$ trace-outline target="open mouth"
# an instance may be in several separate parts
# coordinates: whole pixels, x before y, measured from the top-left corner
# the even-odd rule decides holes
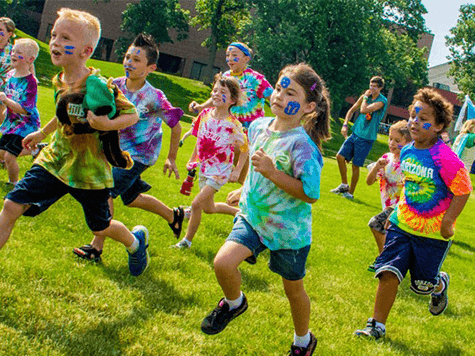
[[[51,55],[56,56],[54,57],[59,57],[61,54],[61,52],[57,50],[51,50]]]

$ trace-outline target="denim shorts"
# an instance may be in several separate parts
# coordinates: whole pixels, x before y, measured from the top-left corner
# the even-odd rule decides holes
[[[18,182],[13,190],[7,194],[6,198],[16,203],[24,205],[30,205],[30,208],[25,211],[23,215],[32,217],[38,215],[49,208],[55,202],[68,193],[81,204],[85,215],[86,222],[91,231],[102,231],[109,227],[111,219],[112,219],[108,203],[109,193],[108,189],[93,190],[73,188],[65,184],[42,167],[38,165],[33,165],[31,169],[26,172],[24,177]]]
[[[199,187],[201,191],[206,185],[207,185],[211,187],[217,191],[219,191],[224,184],[220,184],[218,183],[214,180],[210,178],[206,177],[204,177],[200,175],[199,178]]]
[[[141,175],[149,166],[134,160],[134,166],[129,170],[113,167],[112,170],[114,187],[110,189],[110,196],[114,199],[120,195],[124,205],[129,205],[141,194],[151,189],[150,185],[141,179]]]
[[[364,162],[370,151],[373,145],[374,140],[368,140],[361,138],[354,134],[352,134],[345,140],[340,149],[338,153],[345,158],[348,162],[352,160],[353,165],[361,167],[364,166]]]
[[[282,277],[288,280],[294,281],[303,279],[306,273],[305,268],[307,257],[310,250],[310,245],[297,250],[286,249],[276,250],[270,250],[270,259],[268,263],[270,270],[278,274]],[[243,245],[249,249],[254,255],[245,260],[254,265],[259,254],[263,251],[267,249],[256,232],[251,226],[243,217],[238,215],[235,219],[235,222],[232,230],[226,241],[232,241]]]
[[[440,269],[450,248],[452,241],[447,241],[429,238],[410,234],[391,224],[387,231],[386,240],[383,251],[376,261],[375,268],[375,277],[379,277],[382,272],[387,271],[394,273],[401,282],[409,270],[411,275],[411,289],[418,294],[430,294],[438,284]]]
[[[380,213],[374,216],[369,220],[368,225],[371,228],[381,233],[386,233],[386,231],[384,227],[388,218],[393,211],[395,209],[392,207],[388,207],[385,209]]]
[[[0,150],[2,150],[6,151],[15,156],[16,156],[17,158],[23,149],[22,143],[23,137],[18,135],[12,134],[5,134],[7,135],[3,135],[0,139]]]

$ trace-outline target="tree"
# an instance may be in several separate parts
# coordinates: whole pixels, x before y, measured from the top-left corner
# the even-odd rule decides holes
[[[209,48],[209,58],[204,77],[204,81],[207,85],[212,81],[213,69],[217,50],[226,46],[239,34],[240,30],[249,19],[250,17],[247,0],[197,0],[195,5],[198,14],[192,18],[190,24],[193,26],[200,26],[198,30],[210,29],[212,34],[201,44]]]
[[[333,115],[337,117],[346,97],[358,95],[367,87],[370,77],[381,74],[390,86],[397,82],[407,82],[410,78],[419,84],[427,80],[427,61],[423,56],[424,50],[418,49],[414,37],[424,29],[422,14],[425,10],[418,0],[405,1],[341,0],[254,0],[256,9],[252,23],[247,27],[248,39],[257,52],[254,64],[272,80],[276,81],[279,70],[286,64],[304,61],[312,65],[327,83],[331,94],[333,105]],[[403,27],[406,17],[401,15],[410,11],[412,4],[417,15],[410,16],[410,25]],[[397,13],[401,14],[396,24],[391,18]],[[398,12],[396,7],[400,2],[406,6]],[[422,7],[415,8],[416,3]]]
[[[459,10],[460,14],[456,26],[450,30],[451,36],[446,36],[446,44],[449,48],[450,54],[448,58],[451,62],[451,67],[448,74],[454,77],[455,82],[463,93],[462,96],[469,95],[472,99],[475,98],[475,5],[471,4],[461,5]]]
[[[37,22],[33,21],[29,16],[25,16],[25,10],[36,10],[36,5],[30,0],[0,0],[0,16],[4,17],[8,17],[12,19],[15,23],[16,27],[29,34],[33,36],[36,36],[38,30],[38,26]]]
[[[135,36],[142,32],[152,35],[157,44],[170,42],[174,42],[169,33],[170,28],[176,30],[176,40],[180,41],[187,38],[188,33],[189,11],[182,9],[178,0],[142,0],[138,3],[128,3],[126,9],[122,14],[122,20],[121,29],[125,34],[118,39],[116,51],[120,59],[123,55]]]

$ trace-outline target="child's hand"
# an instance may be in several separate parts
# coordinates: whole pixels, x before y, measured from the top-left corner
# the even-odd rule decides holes
[[[230,173],[229,181],[232,182],[237,182],[239,178],[240,174],[240,172],[236,172],[238,171],[234,168],[231,174]]]
[[[270,157],[266,154],[262,148],[258,150],[252,155],[251,160],[252,164],[254,167],[256,172],[261,173],[265,178],[269,179],[269,178],[276,170],[274,163]]]
[[[7,97],[5,93],[4,92],[0,92],[0,100],[2,103],[6,101],[7,99]]]
[[[109,131],[111,130],[110,126],[111,122],[108,117],[107,115],[96,116],[90,109],[87,114],[87,118],[88,122],[92,128],[93,128],[100,131]]]
[[[163,172],[165,175],[168,170],[169,172],[168,177],[170,177],[173,172],[175,174],[175,178],[178,179],[180,178],[179,172],[174,159],[167,158],[164,165]]]
[[[239,189],[232,191],[228,194],[226,201],[227,204],[231,206],[237,206],[239,202],[241,194],[242,188],[239,188]]]
[[[378,159],[377,164],[379,168],[382,168],[386,166],[389,162],[389,160],[382,157]]]
[[[450,219],[449,219],[444,216],[443,220],[442,220],[440,232],[441,236],[445,239],[448,239],[454,235],[454,221]]]
[[[196,101],[192,101],[189,105],[188,109],[189,109],[190,112],[193,112],[197,113],[202,110],[201,104],[200,106]]]
[[[27,149],[31,150],[36,148],[38,143],[40,143],[45,137],[45,136],[42,132],[38,131],[37,131],[27,135],[22,141],[22,146]]]

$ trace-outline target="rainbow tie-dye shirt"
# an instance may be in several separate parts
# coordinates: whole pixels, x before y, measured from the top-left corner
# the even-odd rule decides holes
[[[12,46],[9,42],[4,48],[0,50],[0,91],[3,91],[6,83],[6,77],[7,73],[11,70],[11,56]]]
[[[241,122],[246,132],[251,122],[258,118],[265,116],[264,106],[265,104],[265,99],[271,96],[273,89],[269,82],[265,78],[263,75],[255,71],[250,68],[246,68],[243,72],[237,75],[232,74],[230,70],[227,71],[222,75],[227,76],[233,76],[239,81],[242,92],[243,105],[239,106],[231,107],[231,113]]]
[[[262,243],[271,250],[289,249],[297,250],[310,245],[312,237],[312,223],[311,204],[294,197],[287,193],[261,174],[256,172],[251,163],[249,172],[243,187],[240,200],[241,215],[253,228],[258,234]],[[318,199],[320,195],[320,178],[323,165],[323,158],[318,148],[301,126],[284,132],[270,131],[269,126],[274,119],[266,117],[255,121],[251,125],[248,133],[250,144],[250,156],[262,148],[272,159],[277,169],[289,175],[302,181],[304,193],[310,198]]]
[[[129,153],[133,159],[145,165],[151,166],[156,163],[161,149],[163,132],[162,127],[162,120],[171,128],[177,125],[183,113],[182,109],[173,107],[161,90],[154,88],[147,80],[143,87],[137,91],[133,92],[129,91],[126,85],[126,77],[114,79],[113,83],[117,85],[127,99],[135,105],[139,116],[139,121],[135,124],[120,131],[120,144],[121,148]]]
[[[243,131],[242,126],[238,120],[232,116],[229,116],[225,119],[217,119],[213,117],[214,108],[205,108],[199,115],[194,125],[192,134],[196,136],[197,140],[196,144],[198,161],[189,168],[200,165],[200,176],[212,179],[219,184],[226,184],[233,169],[234,149],[235,145],[240,146],[241,152],[248,152],[248,142],[247,137]]]
[[[437,239],[443,240],[440,231],[442,220],[454,196],[466,195],[472,191],[472,187],[468,172],[463,163],[452,150],[439,139],[435,145],[428,149],[420,150],[414,147],[414,142],[402,148],[400,156],[401,169],[405,176],[404,187],[398,205],[390,217],[390,221],[402,229],[412,234]]]
[[[8,98],[16,102],[28,113],[26,114],[22,114],[15,112],[9,108],[7,110],[6,116],[0,128],[1,134],[13,134],[24,137],[33,132],[38,130],[40,126],[40,119],[36,104],[37,104],[37,83],[36,79],[32,74],[22,77],[14,77],[15,70],[11,70],[7,75],[7,82],[5,88],[5,93]]]

